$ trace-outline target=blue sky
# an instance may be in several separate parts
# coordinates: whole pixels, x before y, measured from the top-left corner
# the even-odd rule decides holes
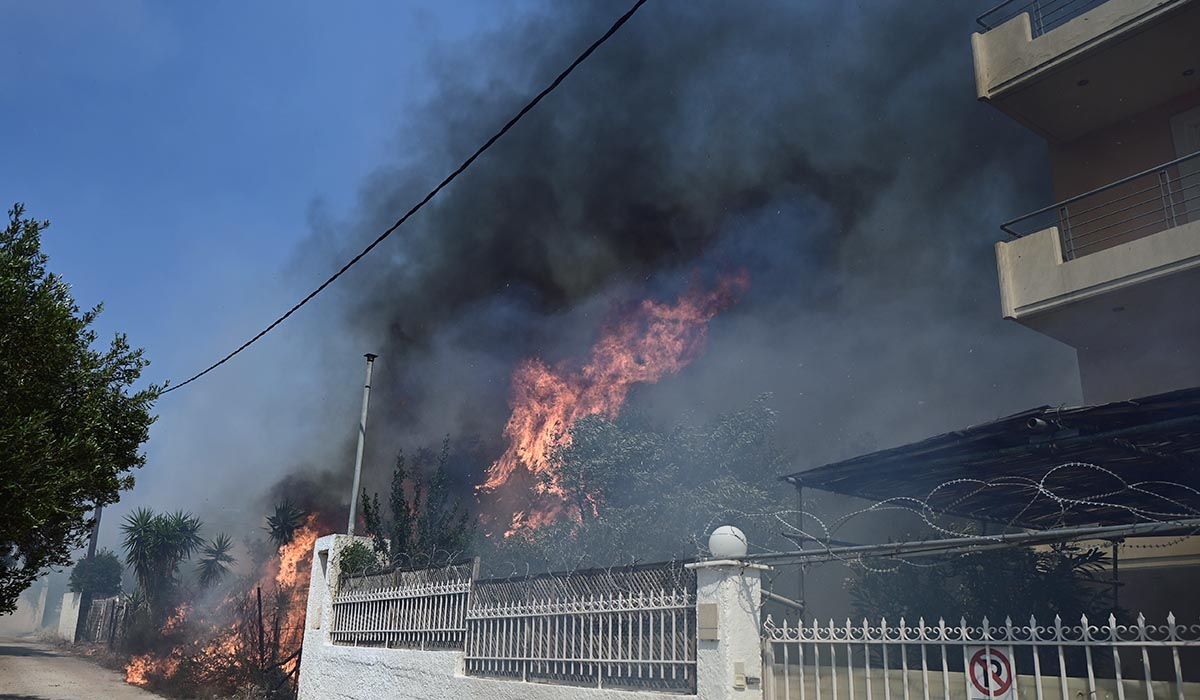
[[[106,303],[97,327],[103,339],[120,330],[153,361],[147,379],[184,378],[238,344],[319,282],[308,265],[295,265],[298,247],[311,232],[310,212],[316,207],[336,218],[349,218],[362,182],[377,166],[396,162],[407,146],[403,116],[429,98],[448,71],[462,69],[464,80],[487,55],[471,49],[471,38],[501,29],[538,4],[515,6],[476,0],[447,3],[155,3],[138,0],[27,3],[0,1],[0,131],[4,142],[0,192],[6,206],[23,201],[31,215],[53,221],[44,241],[53,269],[71,283],[80,306]],[[222,373],[161,400],[148,451],[150,463],[113,515],[138,504],[211,510],[219,489],[206,466],[224,462],[223,473],[266,469],[281,438],[305,420],[322,420],[356,402],[357,391],[296,406],[295,396],[316,361],[290,350],[305,324],[320,324],[322,309],[314,303],[312,311]],[[299,380],[286,392],[252,391],[256,377],[261,382]],[[269,438],[258,454],[246,447],[260,432]],[[455,67],[434,64],[433,55],[455,55]],[[242,403],[235,412],[220,410],[231,399]],[[356,361],[347,365],[348,378],[361,371]],[[274,373],[257,369],[274,362]]]
[[[203,339],[221,334],[265,283],[297,293],[316,280],[279,278],[297,244],[309,233],[308,212],[315,203],[336,214],[347,211],[363,178],[390,153],[404,150],[399,116],[429,96],[434,86],[429,56],[512,19],[498,4],[475,1],[448,3],[158,3],[120,0],[100,3],[1,3],[0,52],[0,129],[5,142],[0,188],[6,205],[23,200],[32,215],[53,220],[45,242],[53,267],[72,284],[81,306],[105,301],[101,335],[122,329],[154,359],[149,378],[178,377],[198,367],[217,348]],[[245,330],[270,319],[250,317]]]

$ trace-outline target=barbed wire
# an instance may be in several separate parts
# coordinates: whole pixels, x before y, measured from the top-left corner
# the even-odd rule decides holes
[[[784,554],[806,551],[825,555],[828,559],[876,573],[893,573],[905,566],[928,568],[939,566],[944,562],[919,562],[895,553],[841,555],[837,550],[837,535],[852,525],[881,525],[869,521],[893,512],[915,516],[918,524],[948,539],[971,537],[994,537],[997,544],[1005,542],[1000,535],[986,536],[976,531],[976,519],[994,522],[1004,530],[1029,530],[1022,524],[1033,508],[1052,504],[1056,516],[1047,521],[1051,527],[1064,524],[1072,513],[1090,509],[1107,509],[1126,514],[1124,518],[1109,518],[1112,524],[1165,523],[1200,517],[1200,490],[1186,484],[1160,480],[1129,481],[1110,469],[1091,463],[1069,462],[1049,468],[1040,478],[1008,475],[992,479],[960,478],[938,483],[923,499],[910,496],[890,497],[832,518],[811,510],[794,508],[755,512],[727,509],[714,514],[705,524],[704,531],[693,536],[698,556],[712,556],[703,537],[718,525],[738,523],[760,533],[782,526],[779,536],[796,547],[781,548],[755,541],[746,543],[751,553]],[[987,508],[966,508],[974,498],[988,498],[998,490],[1028,494],[1028,499],[1015,514],[1001,521],[980,517],[987,514]],[[1068,491],[1066,484],[1076,484],[1098,475],[1112,480],[1112,485],[1097,493],[1082,495]],[[1119,548],[1144,549],[1169,547],[1196,533],[1192,531],[1164,542],[1133,543],[1123,539],[1112,543]],[[978,553],[967,550],[946,555],[964,557]],[[869,560],[891,562],[883,567],[870,564]],[[943,494],[952,494],[950,501],[941,503]],[[962,486],[975,486],[961,493]],[[804,544],[817,545],[805,551]]]
[[[1121,518],[1108,517],[1114,524],[1165,523],[1200,517],[1200,490],[1185,484],[1157,479],[1129,481],[1104,466],[1080,462],[1068,462],[1050,468],[1039,477],[1005,475],[991,479],[961,478],[944,481],[931,489],[924,497],[894,496],[834,516],[809,508],[788,508],[754,511],[725,508],[709,517],[701,530],[688,536],[696,558],[711,557],[706,538],[718,525],[737,524],[760,536],[775,531],[774,535],[746,539],[750,555],[810,553],[824,556],[822,563],[835,562],[879,574],[896,573],[905,567],[935,568],[955,559],[979,554],[969,546],[922,559],[895,552],[842,554],[837,549],[849,543],[838,541],[838,535],[851,528],[896,531],[895,515],[912,516],[916,528],[928,530],[952,543],[955,538],[991,539],[998,546],[1033,546],[1016,543],[1006,545],[1002,534],[981,534],[977,522],[992,514],[986,504],[999,492],[1028,496],[1014,514],[1004,519],[989,518],[1003,531],[1028,531],[1026,517],[1035,507],[1052,512],[1048,525],[1064,524],[1073,513],[1100,508],[1123,514]],[[572,580],[584,573],[606,581],[607,590],[635,593],[629,573],[645,563],[636,556],[596,564],[580,542],[569,542],[558,551],[542,550],[536,559],[508,558],[479,562],[478,578],[505,584],[538,578]],[[342,570],[343,575],[362,576],[400,570],[447,571],[462,565],[466,552],[435,549],[430,552],[399,552],[354,571]],[[686,584],[683,564],[691,560],[676,556],[658,563],[676,588]],[[1121,539],[1112,546],[1134,549],[1167,548],[1195,532],[1190,532],[1163,542],[1139,543]],[[1079,495],[1077,483],[1099,476],[1112,481],[1092,494]],[[767,591],[779,575],[771,572],[764,577]],[[790,562],[809,568],[817,563]],[[984,500],[983,506],[972,506],[973,500]]]

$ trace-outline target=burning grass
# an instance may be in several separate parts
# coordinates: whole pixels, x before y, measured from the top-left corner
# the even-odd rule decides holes
[[[157,625],[148,610],[141,610],[130,620],[129,647],[133,652],[124,665],[126,681],[168,696],[213,698],[243,696],[248,688],[256,688],[255,697],[280,698],[293,697],[303,633],[313,543],[318,535],[317,517],[311,514],[295,532],[291,541],[278,548],[256,575],[232,582],[216,601],[198,600],[181,603]]]

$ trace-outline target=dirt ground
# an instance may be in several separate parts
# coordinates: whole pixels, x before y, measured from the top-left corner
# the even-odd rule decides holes
[[[154,700],[162,697],[125,683],[123,675],[28,637],[0,636],[0,700]]]

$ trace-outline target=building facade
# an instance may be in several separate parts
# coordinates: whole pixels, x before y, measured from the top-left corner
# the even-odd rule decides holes
[[[1009,239],[995,245],[1004,317],[1072,346],[1077,351],[1082,389],[1086,403],[1117,401],[1200,385],[1200,312],[1191,300],[1200,298],[1200,2],[1193,0],[1019,0],[1002,4],[979,18],[982,30],[971,36],[978,96],[1047,140],[1054,190],[1043,208],[1002,223]]]

